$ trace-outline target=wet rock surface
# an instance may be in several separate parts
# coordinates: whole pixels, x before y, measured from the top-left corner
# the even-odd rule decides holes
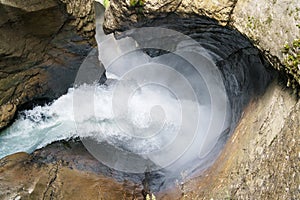
[[[252,101],[245,110],[244,114],[235,132],[228,141],[220,156],[213,166],[204,174],[179,186],[177,190],[158,196],[162,199],[262,199],[300,199],[300,172],[300,159],[299,155],[300,149],[300,136],[299,132],[300,120],[299,113],[300,105],[300,101],[290,95],[290,93],[274,82],[263,96]]]
[[[27,107],[36,103],[44,103],[58,97],[67,91],[74,81],[77,71],[81,63],[90,50],[92,45],[89,40],[78,33],[72,16],[65,11],[65,5],[57,1],[50,0],[42,3],[38,1],[28,1],[24,2],[18,1],[5,1],[1,2],[0,7],[1,12],[0,27],[0,94],[1,98],[0,103],[0,129],[4,127],[11,122],[17,110],[23,106]]]
[[[143,199],[142,187],[129,181],[118,182],[114,179],[102,175],[91,170],[79,170],[80,164],[76,163],[80,157],[80,162],[87,161],[84,165],[95,166],[95,161],[88,156],[81,147],[74,145],[65,148],[64,158],[62,161],[60,156],[56,157],[55,160],[45,157],[39,157],[41,152],[37,152],[33,155],[29,155],[25,153],[18,153],[4,158],[0,160],[0,198],[3,199],[118,199],[121,197],[124,199]],[[57,148],[63,150],[59,143],[51,148]],[[69,149],[70,149],[79,154],[71,154]],[[51,147],[47,147],[45,151],[49,151]]]
[[[137,23],[130,28],[152,27],[168,28],[179,32],[197,41],[199,45],[204,48],[223,75],[224,83],[231,106],[233,118],[232,129],[239,120],[245,106],[249,103],[250,99],[254,98],[259,95],[263,94],[269,83],[277,76],[276,72],[261,51],[254,46],[249,39],[245,37],[237,31],[231,28],[221,26],[214,20],[204,17],[199,17],[191,16],[187,18],[179,16],[175,14],[170,14],[163,18],[153,19],[146,23]],[[116,37],[132,36],[141,46],[141,48],[149,46],[148,44],[156,44],[156,41],[163,41],[157,46],[162,45],[162,50],[163,48],[164,40],[168,40],[168,37],[164,38],[156,38],[155,36],[147,37],[144,33],[140,34],[138,28],[136,32],[126,32],[118,33]],[[174,48],[179,41],[180,43],[180,37],[178,40],[173,38]],[[155,53],[155,50],[149,53],[155,56],[159,55],[161,52]]]
[[[163,18],[171,14],[176,14],[180,16],[190,16],[192,15],[208,17],[215,20],[222,26],[227,25],[236,29],[251,39],[253,44],[257,46],[268,58],[272,63],[274,68],[280,71],[283,79],[289,79],[284,82],[293,89],[300,88],[299,70],[299,66],[292,68],[286,64],[286,57],[282,51],[286,45],[292,46],[294,41],[299,40],[300,34],[300,30],[299,26],[300,22],[300,2],[296,0],[288,1],[280,0],[270,1],[232,0],[204,1],[178,0],[163,1],[153,0],[143,0],[141,4],[132,4],[131,1],[124,1],[110,0],[110,6],[106,12],[106,18],[104,27],[107,32],[122,31],[126,30],[137,23],[146,24],[156,18]]]
[[[113,178],[114,180],[122,182],[129,181],[137,183],[141,183],[145,178],[144,174],[131,174],[123,172],[117,171],[106,166],[100,162],[89,153],[86,149],[78,137],[77,139],[73,139],[69,141],[61,141],[55,142],[41,149],[37,150],[31,154],[34,161],[41,163],[47,164],[61,162],[65,163],[69,168],[93,173],[97,174],[101,174],[107,177]]]
[[[235,133],[229,139],[219,158],[211,168],[202,175],[177,186],[177,188],[159,193],[155,193],[157,199],[222,199],[226,198],[239,199],[275,199],[279,198],[288,199],[296,199],[300,198],[299,185],[300,181],[299,172],[300,160],[299,155],[300,137],[298,128],[300,124],[299,111],[300,107],[299,101],[292,97],[289,92],[278,85],[275,80],[269,87],[264,95],[253,100],[246,108]],[[36,151],[31,155],[20,153],[9,156],[0,160],[0,197],[4,199],[14,198],[19,196],[23,199],[66,199],[79,199],[85,197],[93,199],[99,197],[106,199],[117,199],[121,196],[132,199],[143,199],[142,191],[143,187],[130,181],[124,181],[124,179],[118,179],[118,174],[100,164],[97,160],[90,156],[79,141],[71,141],[69,142],[58,142]],[[100,170],[106,171],[105,177],[100,174]]]
[[[263,96],[256,96],[243,113],[235,132],[230,138],[221,155],[211,169],[200,176],[180,185],[175,189],[166,193],[156,194],[157,199],[224,199],[228,198],[237,199],[300,199],[300,175],[299,101],[291,95],[290,91],[284,89],[275,81],[267,90]],[[70,84],[74,73],[90,47],[82,36],[78,35],[77,31],[83,30],[92,35],[93,27],[88,25],[84,27],[76,17],[82,12],[79,0],[69,4],[68,11],[73,17],[69,18],[65,10],[61,10],[61,5],[54,1],[46,1],[41,5],[20,7],[6,3],[0,5],[1,12],[11,14],[0,16],[0,35],[4,35],[0,41],[0,92],[1,96],[0,109],[0,127],[6,126],[12,119],[18,107],[36,99],[53,98],[60,95],[67,87],[61,85],[63,79]],[[140,186],[129,181],[121,183],[99,174],[98,170],[100,166],[93,158],[86,155],[81,147],[76,145],[70,148],[65,142],[54,144],[55,148],[50,151],[50,147],[37,151],[31,155],[20,153],[12,155],[0,160],[0,199],[12,199],[22,197],[22,199],[118,199],[122,197],[132,199],[143,198]],[[271,57],[276,56],[280,61],[272,64],[281,65],[283,61],[280,50],[286,38],[291,39],[299,34],[298,30],[288,25],[298,21],[294,11],[290,14],[293,19],[291,23],[276,20],[286,19],[290,12],[281,13],[282,17],[278,17],[268,20],[269,16],[278,16],[275,9],[269,10],[250,1],[216,1],[207,3],[196,1],[146,1],[143,10],[132,6],[126,1],[112,1],[106,16],[106,31],[124,30],[138,21],[142,24],[151,22],[156,17],[166,17],[168,13],[205,15],[218,20],[221,25],[229,24],[253,39],[255,44],[263,51],[271,51]],[[260,55],[259,51],[247,49],[248,42],[246,47],[226,55],[220,64],[233,63],[240,64],[239,55],[248,52],[248,59],[252,62],[255,56]],[[41,18],[38,12],[53,19],[50,24],[46,23],[40,25],[35,36],[31,36],[32,31],[21,24],[37,24],[32,18]],[[252,22],[257,23],[257,19],[259,23],[259,30],[248,29]],[[277,6],[282,5],[282,1],[274,1]],[[247,87],[241,87],[239,91],[247,91]],[[292,6],[299,1],[290,1]],[[239,98],[240,93],[236,93],[234,98]],[[241,71],[241,79],[246,78]],[[86,21],[90,23],[91,18],[87,17]],[[91,1],[86,2],[88,9]],[[253,18],[259,14],[264,16]],[[67,154],[68,148],[73,150]],[[180,24],[186,27],[186,22]],[[75,65],[65,64],[74,62]],[[264,59],[257,59],[264,63]],[[284,35],[287,30],[289,35]],[[252,84],[258,84],[255,80]],[[290,6],[291,10],[296,7]],[[18,44],[13,47],[12,43]],[[207,31],[204,25],[203,30]]]

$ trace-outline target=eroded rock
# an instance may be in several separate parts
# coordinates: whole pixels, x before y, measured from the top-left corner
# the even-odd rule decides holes
[[[65,157],[68,157],[69,161],[57,159],[52,162],[46,162],[36,155],[29,155],[25,153],[18,153],[4,158],[0,160],[0,198],[3,199],[118,199],[121,197],[124,199],[143,199],[142,190],[141,186],[135,184],[129,181],[118,182],[114,179],[105,177],[101,174],[86,170],[76,168],[74,165],[78,161],[78,156],[65,154]],[[84,160],[93,160],[83,152],[80,154],[88,157]],[[77,147],[77,154],[81,149]]]
[[[287,44],[291,47],[294,40],[299,39],[300,35],[300,30],[299,26],[300,22],[300,2],[296,0],[288,1],[280,0],[268,1],[234,0],[202,1],[179,0],[171,1],[145,0],[137,1],[143,3],[137,5],[130,3],[133,1],[123,1],[111,0],[110,6],[106,12],[106,18],[104,26],[107,32],[120,31],[127,30],[129,27],[136,26],[136,24],[146,24],[154,18],[167,17],[171,12],[181,16],[189,16],[193,15],[209,17],[216,20],[221,25],[228,25],[235,28],[252,40],[259,49],[266,54],[276,69],[282,72],[282,77],[290,79],[285,83],[296,91],[300,88],[300,80],[299,76],[300,70],[298,63],[298,69],[292,70],[286,64],[286,57],[283,53],[284,46]]]
[[[17,108],[15,108],[17,107],[13,104],[8,103],[6,104],[2,106],[1,105],[0,113],[8,113],[6,114],[2,114],[0,120],[0,127],[4,127],[5,125],[9,124],[9,123],[12,119],[13,115],[14,117],[14,113],[15,113]]]
[[[299,102],[291,94],[274,82],[264,96],[255,98],[245,111],[235,133],[231,137],[218,160],[212,168],[201,176],[179,186],[178,190],[158,195],[163,199],[208,199],[212,198],[217,199],[231,198],[250,199],[299,199],[300,172],[299,143]],[[141,19],[148,23],[150,18],[165,16],[170,12],[185,14],[195,14],[208,16],[218,20],[221,25],[229,24],[253,39],[260,49],[270,51],[275,56],[283,63],[280,47],[286,40],[291,41],[293,37],[299,35],[299,30],[291,26],[300,21],[293,9],[298,7],[298,1],[289,1],[296,6],[286,7],[289,3],[278,0],[269,3],[249,1],[212,1],[145,1],[143,8],[130,6],[130,1],[112,1],[106,16],[106,31],[124,30]],[[59,160],[64,160],[63,156],[58,159],[49,157],[44,154],[38,153],[34,156],[23,153],[19,153],[5,158],[0,161],[0,176],[1,198],[8,197],[40,198],[45,197],[65,198],[70,199],[85,194],[84,198],[117,198],[126,194],[129,198],[140,197],[140,191],[134,186],[123,186],[92,171],[87,172],[78,168],[72,169],[75,165],[70,165]],[[3,44],[20,43],[23,48],[27,43],[34,44],[30,49],[37,45],[39,49],[45,47],[44,40],[35,42],[30,37],[25,45],[17,39],[1,40],[0,51],[1,62],[13,63],[9,65],[2,64],[0,73],[1,81],[6,80],[5,84],[1,83],[1,106],[1,117],[6,125],[13,115],[4,113],[14,113],[17,106],[22,104],[14,101],[29,102],[31,97],[23,97],[19,99],[20,94],[16,95],[14,90],[23,91],[35,91],[33,88],[42,88],[41,91],[46,91],[44,76],[38,75],[32,88],[23,82],[29,83],[27,79],[23,81],[22,77],[30,78],[31,71],[32,62],[27,61],[27,56],[34,59],[35,55],[29,53],[23,54],[22,48],[9,49],[9,44],[3,52]],[[8,19],[5,15],[0,15],[0,22],[1,30],[9,20],[16,21],[21,20],[17,17],[27,12],[6,5],[0,7],[1,11],[12,13]],[[52,59],[65,52],[64,45],[57,49],[53,48],[48,60],[47,69],[55,71],[52,64],[61,63],[66,59]],[[72,9],[80,10],[80,1],[69,5],[69,13],[78,13]],[[38,155],[43,158],[43,162],[37,162],[32,159]],[[72,21],[80,31],[83,27],[81,23]],[[44,97],[43,92],[34,92],[35,97]],[[40,66],[39,59],[33,60],[34,66]],[[58,71],[53,76],[66,77]],[[65,38],[62,34],[57,40],[56,44]],[[75,31],[69,25],[64,31]],[[5,36],[12,34],[7,27]],[[79,39],[75,43],[80,44],[85,40]],[[288,9],[277,15],[278,10],[283,10]],[[48,34],[41,30],[40,35]],[[45,51],[35,53],[44,55]],[[70,50],[72,56],[77,54]],[[94,29],[88,26],[87,31]],[[47,73],[42,70],[38,74]],[[57,14],[64,19],[64,15]],[[31,89],[22,89],[26,86]],[[54,36],[58,33],[54,31]],[[24,59],[21,55],[26,55]]]
[[[22,106],[37,103],[41,103],[49,101],[65,93],[74,81],[77,70],[85,57],[90,52],[92,44],[90,39],[81,36],[77,30],[82,30],[74,25],[75,19],[66,12],[65,5],[57,1],[51,0],[40,2],[35,0],[29,1],[1,1],[0,8],[1,12],[0,23],[0,103],[0,129],[5,127],[14,117],[16,111]],[[87,13],[84,12],[80,17],[87,16],[88,20],[80,22],[89,26],[86,22],[93,19],[91,8]],[[93,35],[93,28],[85,32]],[[17,109],[8,109],[8,107],[12,107]]]
[[[289,95],[291,94],[276,83],[273,83],[264,95],[251,103],[247,108],[235,132],[228,141],[221,155],[211,169],[199,177],[192,180],[182,185],[175,191],[159,196],[163,199],[172,199],[176,198],[189,199],[222,199],[226,198],[231,199],[300,199],[299,187],[300,181],[300,161],[299,157],[300,147],[300,137],[299,133],[300,119],[300,101]]]
[[[283,56],[282,51],[285,43],[291,44],[294,39],[300,36],[300,30],[297,26],[300,22],[300,2],[296,0],[286,1],[282,0],[266,1],[261,1],[239,0],[236,4],[235,8],[232,15],[233,21],[232,25],[236,27],[239,31],[245,34],[250,38],[262,49],[269,52],[274,56],[278,57],[283,62]]]
[[[232,12],[235,6],[236,0],[203,1],[183,0],[169,0],[165,1],[155,0],[141,0],[139,4],[134,4],[128,0],[124,1],[110,0],[110,6],[106,13],[106,19],[104,25],[107,31],[124,30],[125,26],[131,25],[137,22],[147,21],[154,18],[160,17],[164,17],[171,13],[179,14],[184,16],[194,14],[211,17],[219,21],[221,24],[226,25],[230,21]]]

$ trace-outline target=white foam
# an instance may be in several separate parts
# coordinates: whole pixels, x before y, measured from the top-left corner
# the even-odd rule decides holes
[[[121,40],[116,40],[113,35],[104,36],[98,27],[97,41],[102,43],[99,46],[99,57],[108,72],[108,77],[114,79],[106,83],[109,85],[82,85],[76,88],[69,89],[68,93],[59,98],[50,105],[41,106],[22,112],[14,124],[0,134],[0,157],[21,151],[31,152],[55,141],[77,137],[86,138],[92,138],[100,142],[106,142],[118,149],[132,152],[150,160],[158,166],[164,166],[173,163],[168,169],[176,171],[189,167],[187,163],[204,158],[214,147],[223,131],[230,126],[230,108],[222,79],[217,68],[208,57],[208,53],[194,43],[180,43],[180,48],[176,51],[177,55],[169,53],[152,59],[142,51],[137,48],[136,43],[132,38],[125,38]]]
[[[173,96],[166,92],[158,91],[157,88],[145,87],[133,95],[129,103],[128,116],[121,116],[115,115],[112,106],[113,90],[114,84],[109,86],[89,85],[83,85],[75,89],[71,88],[66,95],[62,96],[50,105],[38,106],[30,110],[22,112],[16,121],[9,127],[1,133],[0,140],[0,157],[21,151],[31,152],[48,144],[58,140],[67,139],[74,137],[92,137],[100,141],[106,141],[113,145],[121,147],[121,146],[134,152],[144,153],[155,150],[155,148],[159,148],[167,143],[176,131],[180,117],[180,107],[177,100]],[[156,105],[162,106],[166,116],[165,126],[158,131],[162,131],[159,136],[150,138],[142,131],[148,129],[152,121],[151,110]],[[94,108],[93,112],[85,112],[85,106],[89,106],[88,102],[82,104],[80,108],[73,108],[73,102],[74,92],[76,92],[76,98],[80,98],[84,101],[85,97],[91,94],[94,95]],[[137,143],[133,140],[134,137],[146,138],[139,143]],[[74,109],[77,113],[79,117],[74,120]],[[149,134],[154,134],[150,130]],[[155,123],[153,128],[155,130]],[[160,116],[154,116],[155,118]]]

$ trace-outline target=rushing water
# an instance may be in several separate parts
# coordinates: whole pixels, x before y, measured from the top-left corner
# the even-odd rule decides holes
[[[109,85],[83,85],[77,88],[71,88],[66,95],[64,95],[49,105],[35,107],[31,110],[27,110],[20,113],[17,120],[9,127],[1,133],[0,140],[0,158],[19,151],[31,152],[55,141],[77,137],[92,137],[96,139],[100,142],[105,141],[120,148],[128,149],[136,153],[145,153],[157,149],[169,142],[178,128],[180,114],[178,113],[180,106],[175,98],[172,94],[165,91],[161,91],[153,86],[144,87],[133,96],[131,100],[129,114],[127,118],[122,118],[122,116],[115,116],[112,106],[113,89],[114,84],[112,81]],[[151,108],[157,104],[161,105],[165,110],[167,115],[165,125],[162,131],[161,137],[152,137],[137,143],[133,140],[133,137],[127,134],[119,127],[114,123],[117,118],[123,122],[127,127],[131,127],[132,132],[137,135],[151,124]],[[76,98],[83,98],[92,93],[94,96],[95,106],[93,112],[89,113],[84,112],[84,114],[74,122],[73,97],[76,90]]]
[[[150,85],[142,87],[130,97],[128,114],[124,116],[114,112],[113,103],[113,96],[117,81],[111,80],[107,84],[101,85],[96,84],[90,85],[82,85],[76,88],[70,88],[68,93],[55,100],[52,104],[34,107],[33,109],[20,112],[16,121],[9,127],[2,132],[0,138],[0,158],[21,151],[32,152],[36,149],[41,148],[55,141],[62,140],[66,140],[75,137],[91,137],[100,142],[105,141],[117,148],[133,152],[141,155],[156,151],[173,142],[179,131],[181,122],[181,109],[182,103],[189,105],[195,104],[204,114],[200,123],[203,128],[208,123],[204,113],[209,113],[210,105],[201,105],[197,102],[193,102],[188,100],[180,103],[174,94],[165,89],[155,85]],[[76,93],[76,98],[84,100],[87,96],[92,94],[95,102],[93,111],[88,113],[84,111],[87,104],[83,102],[80,109],[74,107],[74,93]],[[159,134],[153,135],[159,127],[160,121],[155,119],[160,119],[161,116],[154,116],[158,104],[164,111],[164,115],[165,124],[159,129]],[[136,86],[134,82],[130,81],[122,84],[124,90],[128,87]],[[74,117],[74,110],[81,113],[75,120]],[[146,134],[150,127],[153,133]],[[116,123],[116,121],[121,122],[121,126]],[[131,131],[128,135],[128,127]]]
[[[178,174],[184,170],[192,170],[196,167],[210,164],[214,160],[219,149],[217,145],[222,134],[231,128],[231,116],[228,98],[224,89],[223,80],[206,51],[189,41],[186,43],[178,42],[177,46],[179,50],[174,53],[169,53],[152,58],[142,51],[136,48],[136,42],[131,38],[117,40],[111,35],[105,36],[102,30],[97,30],[99,48],[99,58],[106,68],[109,79],[105,84],[100,85],[96,83],[82,84],[69,89],[68,93],[62,96],[50,104],[42,106],[37,106],[30,110],[20,112],[15,122],[0,134],[0,158],[17,152],[24,151],[30,153],[55,141],[66,140],[77,137],[95,141],[98,146],[105,143],[117,150],[119,154],[113,150],[107,153],[106,157],[98,157],[93,154],[94,149],[89,148],[88,144],[84,143],[91,153],[110,167],[130,172],[144,172],[144,166],[137,168],[138,163],[129,162],[129,166],[123,163],[127,160],[129,154],[125,154],[125,160],[121,160],[122,152],[128,152],[137,155],[145,160],[149,160],[157,167],[152,170],[163,168]],[[90,62],[85,62],[83,66],[88,66]],[[108,158],[114,158],[113,164]],[[168,45],[173,46],[173,42]],[[101,27],[98,23],[97,27]]]

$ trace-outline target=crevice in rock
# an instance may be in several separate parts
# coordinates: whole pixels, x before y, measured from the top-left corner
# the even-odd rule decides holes
[[[228,26],[229,24],[230,26],[233,21],[232,16],[234,12],[234,10],[238,1],[239,0],[233,0],[233,4],[230,11],[228,15],[228,20],[226,24]]]
[[[60,167],[58,166],[60,166],[60,162],[58,162],[54,164],[53,168],[50,169],[49,174],[47,186],[43,194],[42,198],[43,200],[48,199],[53,199],[53,196],[54,192],[51,188],[53,187],[53,185],[57,178],[58,172]],[[50,193],[50,194],[47,193],[51,192]]]

